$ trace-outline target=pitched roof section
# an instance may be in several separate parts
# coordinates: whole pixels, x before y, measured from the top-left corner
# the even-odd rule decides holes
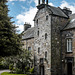
[[[68,16],[63,12],[61,8],[58,7],[48,6],[48,9],[52,11],[52,14],[63,17],[68,18]]]
[[[64,29],[64,30],[68,29],[72,29],[75,28],[75,14],[71,14],[73,15],[70,15],[70,19],[71,19],[69,23]]]
[[[34,38],[34,27],[30,28],[27,30],[23,32],[22,40],[23,38],[23,40],[28,39]]]
[[[45,8],[46,8],[46,12],[47,10],[49,13],[49,14],[58,16],[66,18],[68,18],[68,16],[62,11],[64,10],[59,7],[55,7],[45,4],[40,4],[42,5],[38,5],[37,8],[39,9],[36,14],[37,15],[40,10],[40,9]],[[35,15],[34,19],[34,21],[36,17]],[[50,11],[51,12],[49,12],[49,11]]]

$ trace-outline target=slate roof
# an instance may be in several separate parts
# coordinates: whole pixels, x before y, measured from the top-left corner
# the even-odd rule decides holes
[[[49,5],[43,4],[40,5],[38,5],[37,8],[39,9],[36,14],[37,16],[37,14],[40,10],[41,9],[47,7],[48,10],[52,12],[51,14],[54,15],[67,18],[69,17],[62,11],[64,10],[59,7],[54,7]],[[36,17],[35,15],[34,19],[34,21]],[[50,12],[49,11],[49,13],[50,13]]]
[[[22,40],[23,39],[24,40],[34,38],[34,27],[33,27],[31,28],[30,28],[27,30],[23,32]]]
[[[68,29],[72,29],[75,28],[75,14],[71,14],[70,16],[70,20],[71,19],[69,23],[64,29],[64,30]]]
[[[48,6],[48,9],[52,11],[52,14],[59,16],[68,18],[68,17],[63,11],[60,7],[58,7]]]

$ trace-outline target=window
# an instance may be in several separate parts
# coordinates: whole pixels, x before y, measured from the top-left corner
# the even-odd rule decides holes
[[[43,64],[44,63],[44,59],[42,58],[40,58],[40,63]]]
[[[40,46],[38,49],[38,53],[40,53]]]
[[[70,38],[68,39],[67,40],[67,52],[72,52],[72,39]]]
[[[37,18],[36,23],[38,26],[38,20]]]
[[[47,60],[47,50],[45,53],[45,57]]]
[[[48,14],[46,17],[46,20],[48,20]]]
[[[29,52],[31,49],[31,47],[28,47]]]
[[[38,37],[39,35],[39,30],[37,33]]]
[[[47,39],[47,33],[45,33],[45,39]]]

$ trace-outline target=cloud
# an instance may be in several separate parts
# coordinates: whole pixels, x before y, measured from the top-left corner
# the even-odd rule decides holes
[[[49,5],[54,6],[54,4],[53,3],[49,3]]]
[[[9,1],[27,1],[25,0],[6,0]]]
[[[14,5],[14,3],[11,4]]]
[[[74,3],[72,4],[67,3],[69,2],[63,1],[62,1],[60,6],[63,10],[64,7],[71,8],[69,9],[73,12],[71,13],[75,13],[75,4]]]
[[[17,24],[24,24],[26,22],[30,23],[33,27],[34,25],[34,21],[33,20],[35,15],[37,11],[37,8],[35,8],[31,7],[29,10],[29,11],[23,13],[16,16],[17,22]]]
[[[20,32],[24,31],[24,25],[19,25],[19,24],[15,26],[19,27],[17,29],[17,31],[20,31],[17,33],[22,33]]]
[[[23,31],[23,26],[25,22],[27,22],[31,24],[33,28],[34,24],[34,21],[33,20],[35,15],[37,11],[37,8],[35,7],[30,7],[29,10],[26,11],[16,16],[17,21],[17,25],[20,27],[18,29],[21,31]],[[72,5],[65,1],[62,1],[60,5],[61,8],[66,7],[70,8],[70,11],[71,9],[74,14],[75,12],[75,5],[73,3]],[[37,6],[38,1],[37,3],[38,0],[34,0],[34,1]],[[49,3],[49,5],[54,6],[56,6],[52,3]],[[25,8],[22,6],[23,9],[27,9]]]

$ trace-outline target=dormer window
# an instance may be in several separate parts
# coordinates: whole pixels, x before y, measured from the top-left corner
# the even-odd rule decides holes
[[[48,20],[48,14],[46,17],[46,20]]]
[[[72,52],[72,38],[68,38],[67,41],[67,52]]]

